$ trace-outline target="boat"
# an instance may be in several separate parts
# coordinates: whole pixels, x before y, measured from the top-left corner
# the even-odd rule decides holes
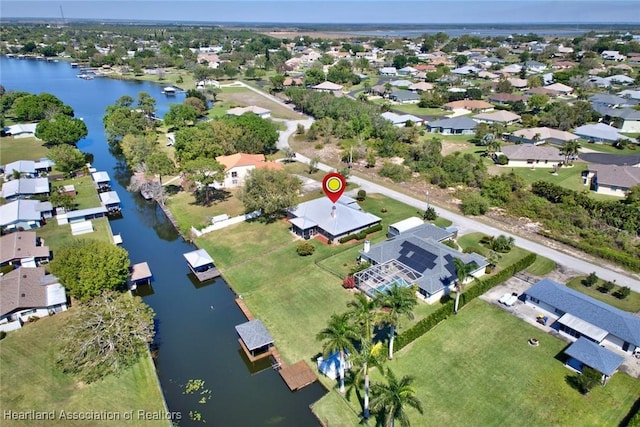
[[[76,77],[87,80],[90,80],[94,78],[92,75],[84,73],[80,73],[82,74],[78,74]]]
[[[73,62],[70,64],[72,68],[76,68],[78,67],[78,63],[74,62]]]
[[[169,96],[171,95],[175,95],[176,93],[176,88],[175,88],[171,86],[168,86],[164,88],[163,91],[164,94]]]

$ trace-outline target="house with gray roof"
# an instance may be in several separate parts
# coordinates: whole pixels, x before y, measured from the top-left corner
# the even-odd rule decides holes
[[[545,278],[534,285],[525,292],[525,303],[541,310],[552,319],[551,327],[572,341],[579,338],[584,337],[597,344],[630,354],[640,347],[640,317],[634,314],[616,308],[547,278]]]
[[[24,323],[31,317],[45,317],[54,313],[67,310],[67,301],[65,289],[55,276],[46,274],[44,267],[36,267],[34,268],[20,268],[7,273],[0,278],[0,331],[9,331],[21,328]]]
[[[541,146],[530,144],[518,144],[516,145],[510,145],[502,147],[501,151],[494,156],[497,161],[501,155],[507,156],[508,164],[502,166],[508,167],[551,168],[563,162],[565,158],[557,147],[548,145]]]
[[[403,88],[407,88],[413,84],[413,82],[408,80],[401,79],[399,80],[393,80],[389,81],[389,83],[392,87]]]
[[[26,160],[20,160],[9,163],[4,166],[5,180],[11,179],[14,173],[19,173],[21,177],[35,177],[40,173],[49,172],[54,165],[54,162],[47,158],[42,158],[38,161]]]
[[[399,90],[393,90],[389,95],[389,99],[398,103],[403,104],[407,104],[418,103],[420,100],[420,95],[412,91],[401,89]]]
[[[371,246],[367,241],[364,248],[360,253],[360,260],[373,264],[372,266],[354,275],[356,286],[368,295],[372,297],[381,292],[385,292],[392,286],[409,286],[416,285],[418,296],[429,304],[434,303],[450,292],[455,285],[457,278],[454,260],[459,259],[466,264],[473,265],[472,276],[477,277],[484,275],[488,261],[477,253],[463,253],[430,238],[428,230],[418,227]]]
[[[29,197],[37,195],[49,195],[50,189],[48,178],[44,177],[42,178],[21,178],[5,182],[2,187],[2,197],[7,200],[13,200],[13,199]]]
[[[473,134],[478,123],[471,118],[462,116],[453,118],[442,119],[427,123],[427,130],[432,133],[453,134]]]
[[[600,143],[605,142],[612,143],[622,139],[631,142],[634,140],[624,135],[620,134],[618,129],[604,123],[597,123],[595,124],[587,124],[578,127],[572,132],[576,135],[592,143]]]
[[[292,231],[303,238],[308,239],[316,235],[320,235],[331,241],[338,239],[347,235],[357,233],[381,222],[381,218],[362,210],[355,199],[342,195],[334,205],[328,198],[323,197],[299,204],[297,207],[289,209],[288,213]]]
[[[605,382],[616,372],[624,360],[624,357],[609,350],[584,337],[581,337],[564,350],[564,354],[568,356],[565,365],[581,373],[585,366],[591,367],[602,374],[602,381]]]
[[[621,132],[634,133],[640,132],[640,111],[629,105],[616,108],[601,104],[593,104],[593,109],[603,117],[602,121],[618,128]],[[630,104],[637,102],[637,100],[630,100]]]
[[[378,71],[380,75],[385,76],[396,76],[397,74],[397,69],[394,67],[380,67]]]
[[[27,230],[35,228],[39,228],[42,220],[51,217],[53,208],[50,202],[42,202],[37,200],[19,199],[0,206],[0,227],[5,231],[22,229]]]
[[[381,113],[381,117],[392,122],[396,126],[401,127],[405,127],[409,121],[413,123],[413,124],[422,125],[425,120],[419,117],[409,114],[399,114],[392,112],[385,112]]]
[[[430,239],[439,242],[456,237],[456,232],[452,229],[446,229],[436,226],[421,219],[417,217],[411,217],[404,220],[389,225],[387,236],[392,237],[403,234],[412,234],[424,239]]]
[[[475,115],[471,118],[476,121],[480,123],[482,122],[491,124],[494,123],[499,123],[505,125],[509,125],[517,123],[521,120],[521,116],[512,112],[504,110],[499,110],[494,112],[482,113]]]
[[[583,173],[583,184],[597,193],[621,197],[625,197],[628,190],[632,187],[640,184],[640,165],[626,166],[611,164],[592,164],[588,166],[587,171]]]

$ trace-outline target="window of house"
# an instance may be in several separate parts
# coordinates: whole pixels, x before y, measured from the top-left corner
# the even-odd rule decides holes
[[[233,178],[237,178],[238,175],[236,171],[232,171],[234,172],[231,172],[231,177]]]
[[[233,185],[237,185],[238,184],[238,180],[237,179],[233,179],[232,182]]]

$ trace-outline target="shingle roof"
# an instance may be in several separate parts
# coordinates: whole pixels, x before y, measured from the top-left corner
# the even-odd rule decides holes
[[[543,279],[527,290],[526,294],[556,308],[565,313],[569,313],[603,329],[616,336],[640,348],[640,317],[613,307],[549,279]]]
[[[291,209],[289,213],[295,217],[303,218],[310,223],[315,223],[320,228],[333,236],[338,236],[373,225],[380,222],[381,218],[363,211],[355,203],[355,206],[347,206],[352,199],[345,196],[342,196],[335,205],[328,198],[323,197],[299,204],[297,207]],[[335,215],[332,215],[332,211],[335,206]]]
[[[630,188],[636,185],[640,184],[640,167],[632,166],[606,165],[600,164],[591,164],[588,169],[595,172],[597,176],[597,183],[601,185],[615,186],[625,188]]]
[[[564,352],[567,355],[596,370],[608,376],[612,375],[624,361],[624,358],[597,344],[584,337],[580,337],[577,341],[570,345]]]
[[[53,286],[59,286],[54,276],[45,276],[45,269],[41,267],[33,268],[21,268],[11,271],[0,278],[0,317],[19,309],[46,307],[61,302],[58,300],[51,300],[48,296],[47,287],[47,283],[53,283]],[[55,280],[41,281],[42,278],[54,279]]]
[[[342,90],[344,86],[337,84],[327,81],[326,81],[314,86],[313,85],[313,89],[320,90],[326,90],[335,91]]]
[[[560,152],[558,148],[551,146],[538,146],[530,144],[518,144],[516,145],[504,146],[501,150],[504,155],[510,160],[538,160],[563,161],[564,157]]]
[[[536,135],[538,135],[541,142],[547,139],[557,139],[563,141],[570,141],[575,140],[580,138],[568,132],[550,128],[546,127],[536,127],[534,128],[529,128],[523,129],[513,132],[513,135],[524,139],[533,140]]]
[[[472,130],[476,128],[477,122],[468,117],[459,117],[443,119],[430,122],[427,125],[428,128],[438,128],[460,130]]]
[[[237,332],[249,350],[253,350],[273,343],[273,339],[269,332],[259,319],[255,319],[245,323],[235,326]]]
[[[22,231],[8,234],[4,236],[0,237],[0,264],[16,259],[20,259],[32,257],[48,257],[50,252],[48,246],[36,246],[36,232]]]
[[[454,262],[455,258],[461,259],[465,264],[475,263],[480,268],[484,268],[488,262],[481,256],[475,253],[462,253],[445,245],[429,239],[420,238],[417,234],[405,233],[372,246],[367,253],[360,251],[361,255],[373,260],[377,265],[395,259],[423,276],[416,281],[418,287],[432,295],[455,282],[457,277]]]

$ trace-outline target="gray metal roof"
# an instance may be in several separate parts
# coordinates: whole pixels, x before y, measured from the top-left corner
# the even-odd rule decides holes
[[[616,308],[590,297],[550,279],[543,279],[526,291],[527,295],[558,309],[564,313],[569,313],[605,330],[617,337],[640,348],[640,317]]]
[[[538,146],[530,144],[516,144],[502,147],[501,152],[510,160],[547,160],[560,162],[564,160],[564,156],[560,153],[559,149],[553,146]]]
[[[69,220],[86,216],[100,214],[106,214],[107,210],[103,205],[98,207],[90,208],[70,211],[66,212],[67,217]]]
[[[30,195],[47,193],[50,191],[48,178],[18,178],[20,179],[8,181],[2,185],[2,195],[5,199],[13,196],[22,195]]]
[[[563,353],[598,371],[608,376],[612,375],[618,368],[624,360],[623,356],[618,355],[586,338],[580,337],[577,341],[570,345]]]
[[[37,200],[17,200],[0,206],[0,225],[2,226],[9,225],[16,222],[23,221],[37,221],[41,219],[41,202]]]
[[[596,180],[599,185],[616,186],[626,188],[630,188],[636,185],[640,184],[640,167],[632,166],[604,165],[600,164],[591,164],[588,169],[592,171],[596,172]]]
[[[200,249],[183,254],[188,263],[194,268],[202,267],[209,264],[213,264],[213,260],[209,254],[203,249]]]
[[[402,90],[395,90],[391,92],[390,97],[394,99],[399,102],[413,100],[419,100],[420,96],[414,92],[408,90],[404,90],[400,89]]]
[[[245,323],[235,326],[237,332],[249,350],[253,350],[273,343],[273,338],[259,319],[255,319]]]
[[[454,233],[452,230],[447,230],[429,223],[424,223],[417,227],[400,234],[411,234],[416,236],[422,239],[430,239],[435,241],[440,242],[448,238],[453,237]]]
[[[477,122],[468,117],[457,117],[455,118],[450,118],[433,121],[428,123],[427,126],[429,128],[441,128],[445,129],[466,130],[471,130],[476,128]]]
[[[327,198],[323,197],[302,203],[289,211],[292,216],[299,218],[304,218],[307,224],[312,223],[316,223],[318,227],[333,236],[338,236],[376,224],[380,222],[381,218],[366,212],[362,211],[354,200],[343,195],[335,205]],[[335,215],[331,214],[335,206]]]
[[[477,253],[463,253],[430,239],[421,238],[411,233],[406,233],[372,246],[368,252],[360,251],[360,255],[376,264],[380,264],[395,259],[423,276],[416,281],[419,288],[424,290],[432,295],[455,282],[457,278],[454,261],[455,258],[461,259],[465,264],[475,263],[479,269],[486,267],[487,261]]]
[[[631,141],[631,138],[624,135],[620,134],[618,129],[603,123],[597,123],[595,124],[587,124],[576,128],[573,132],[576,135],[588,140],[614,142],[620,139],[625,139]]]

